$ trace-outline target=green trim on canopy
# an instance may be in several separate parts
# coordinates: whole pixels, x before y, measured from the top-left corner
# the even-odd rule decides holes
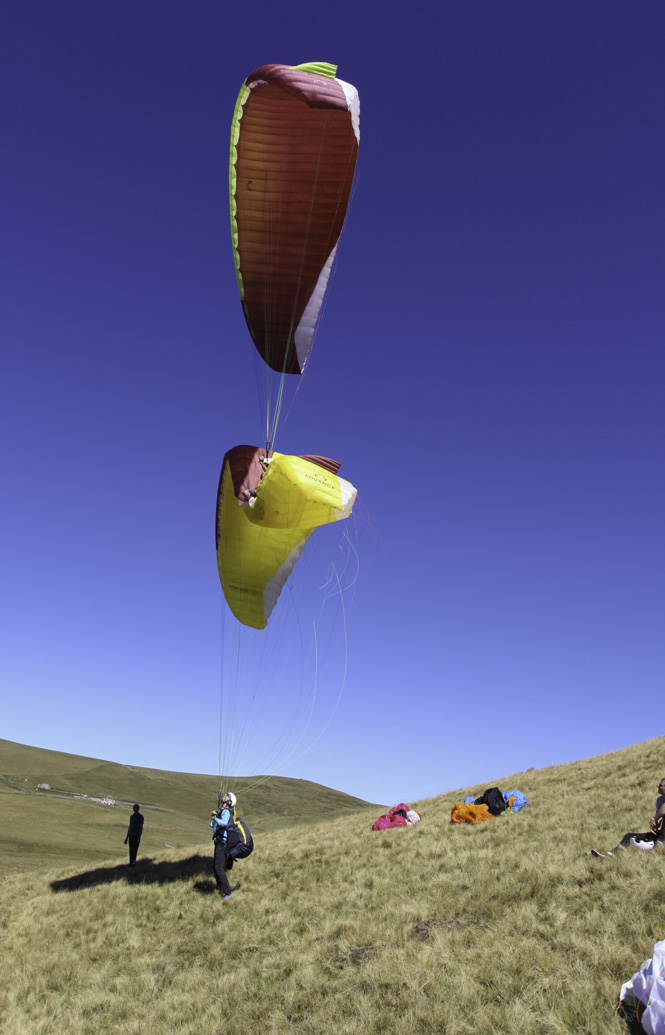
[[[336,77],[338,66],[325,62],[310,62],[291,67],[295,70],[301,70],[310,73],[319,75],[333,79]]]
[[[237,282],[241,300],[245,300],[243,280],[240,268],[240,257],[238,249],[238,229],[236,217],[237,207],[235,199],[237,180],[236,173],[237,151],[236,147],[239,138],[240,124],[244,108],[250,93],[250,89],[245,82],[242,87],[237,100],[232,121],[229,168],[229,188],[232,243]]]

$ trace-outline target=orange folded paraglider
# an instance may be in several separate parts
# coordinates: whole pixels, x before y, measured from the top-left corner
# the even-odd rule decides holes
[[[490,812],[488,806],[484,804],[477,805],[472,803],[455,803],[451,812],[451,822],[458,823],[464,822],[474,824],[490,820],[494,818]]]

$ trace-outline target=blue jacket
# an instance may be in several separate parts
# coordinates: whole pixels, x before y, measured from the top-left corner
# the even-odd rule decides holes
[[[226,844],[228,837],[228,826],[232,816],[231,812],[228,808],[224,808],[221,812],[219,816],[213,817],[210,825],[213,829],[213,840],[218,843],[222,843]]]
[[[215,843],[224,845],[227,852],[236,857],[244,856],[250,854],[253,849],[253,840],[245,822],[236,816],[235,809],[224,808],[219,816],[215,816],[210,824],[213,829],[213,839]]]

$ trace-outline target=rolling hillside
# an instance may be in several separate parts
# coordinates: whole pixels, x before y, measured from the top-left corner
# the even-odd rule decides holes
[[[216,776],[176,773],[130,766],[17,744],[0,739],[0,822],[4,836],[0,840],[0,872],[59,863],[104,860],[113,856],[124,857],[123,843],[132,802],[140,802],[146,821],[141,851],[151,853],[168,847],[183,848],[206,839],[210,811],[217,799],[218,780]],[[242,806],[242,815],[255,833],[319,820],[323,816],[336,817],[367,808],[369,803],[311,782],[277,777],[233,780],[233,786]],[[106,798],[116,799],[116,806],[100,804]],[[40,784],[47,784],[50,790],[38,790]]]
[[[0,1030],[7,1035],[90,1035],[94,1033],[189,1035],[235,1029],[272,1035],[295,1032],[305,1035],[528,1035],[618,1035],[627,1030],[613,1008],[621,985],[651,953],[654,942],[665,936],[665,849],[649,853],[628,849],[613,859],[593,859],[589,847],[611,847],[627,829],[646,829],[665,764],[665,737],[607,755],[497,779],[501,789],[520,788],[532,802],[529,808],[474,827],[450,825],[452,803],[482,787],[465,788],[414,804],[424,816],[417,826],[373,834],[369,828],[376,808],[352,806],[295,828],[289,820],[257,836],[255,853],[232,869],[233,899],[225,905],[215,893],[207,834],[184,847],[154,849],[131,871],[112,853],[104,862],[48,863],[0,878]],[[1,800],[28,804],[29,796],[6,790]],[[66,803],[88,818],[104,808]]]

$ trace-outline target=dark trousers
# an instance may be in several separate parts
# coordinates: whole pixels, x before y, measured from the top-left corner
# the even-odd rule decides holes
[[[218,889],[222,895],[231,895],[231,888],[226,873],[227,869],[230,868],[227,863],[227,855],[225,846],[220,843],[215,843],[214,856],[214,873]]]
[[[135,865],[137,853],[141,838],[134,836],[128,836],[129,850],[129,865]]]

